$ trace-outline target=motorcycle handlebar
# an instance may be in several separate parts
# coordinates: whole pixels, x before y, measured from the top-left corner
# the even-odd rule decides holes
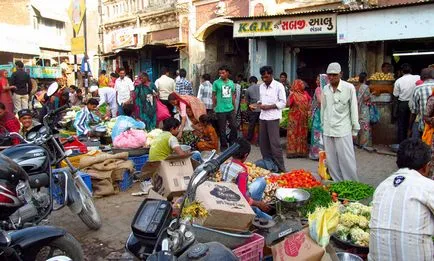
[[[241,146],[237,143],[235,143],[232,145],[222,153],[214,160],[216,160],[218,165],[220,165],[222,164],[228,159],[236,152],[237,152],[240,147]]]
[[[64,105],[50,112],[49,114],[52,115],[58,114],[60,112],[65,110],[69,108],[69,105],[67,104],[65,105]]]

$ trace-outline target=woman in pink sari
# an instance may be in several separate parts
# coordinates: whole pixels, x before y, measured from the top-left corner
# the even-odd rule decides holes
[[[7,111],[13,113],[14,113],[14,108],[11,90],[14,89],[10,87],[7,78],[8,74],[6,70],[0,70],[0,103],[3,103],[5,106]]]

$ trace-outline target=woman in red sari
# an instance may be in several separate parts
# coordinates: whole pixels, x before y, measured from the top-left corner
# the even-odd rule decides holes
[[[11,90],[14,89],[9,86],[7,77],[8,73],[6,70],[0,70],[0,103],[4,104],[6,108],[7,112],[14,113],[14,106],[12,98]]]
[[[311,98],[308,93],[304,90],[305,88],[304,82],[301,80],[295,80],[291,88],[291,91],[287,102],[287,106],[291,108],[288,115],[287,145],[287,158],[306,157],[308,154],[308,123],[311,112]]]

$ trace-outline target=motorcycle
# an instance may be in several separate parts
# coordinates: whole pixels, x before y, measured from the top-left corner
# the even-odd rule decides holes
[[[101,227],[101,220],[93,201],[91,193],[68,159],[62,145],[56,136],[57,132],[54,127],[53,120],[59,113],[67,109],[66,105],[48,113],[43,119],[43,124],[36,126],[30,130],[25,138],[17,133],[9,133],[10,137],[18,138],[25,143],[4,149],[0,155],[0,228],[4,230],[14,230],[36,225],[46,218],[53,211],[68,206],[73,213],[78,215],[83,222],[91,229],[96,230]],[[54,185],[59,187],[64,197],[64,203],[54,209],[52,192]],[[54,176],[51,166],[59,165],[64,159],[68,166]]]
[[[203,260],[210,261],[217,260],[234,261],[239,259],[230,250],[219,242],[199,243],[195,240],[195,236],[191,229],[191,222],[190,218],[182,218],[179,216],[171,220],[172,212],[171,202],[163,200],[146,199],[139,208],[131,224],[132,232],[126,242],[126,250],[140,260],[156,261],[171,260],[169,261]],[[219,166],[235,153],[239,149],[239,145],[236,143],[231,146],[219,156],[215,158],[215,150],[206,161],[196,168],[190,180],[185,194],[185,198],[181,206],[179,213],[181,213],[186,201],[190,202],[194,201],[197,188],[219,169]]]
[[[71,235],[64,230],[60,228],[49,226],[38,226],[10,232],[0,231],[0,261],[40,261],[44,260],[51,261],[67,261],[71,260],[78,261],[84,260],[83,251],[78,241]]]

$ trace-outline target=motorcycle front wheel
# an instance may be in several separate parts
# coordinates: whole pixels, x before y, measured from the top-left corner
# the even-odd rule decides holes
[[[28,261],[32,260],[39,261],[44,261],[51,258],[56,257],[67,257],[72,260],[76,261],[80,261],[84,260],[84,256],[83,251],[79,242],[71,235],[67,233],[63,236],[54,239],[36,247],[36,246],[30,249],[26,249],[25,255],[22,260]]]
[[[82,204],[82,209],[80,213],[78,215],[83,222],[91,229],[94,230],[98,230],[101,226],[102,224],[101,219],[97,210],[94,204],[92,197],[89,192],[88,189],[82,179],[76,179],[75,185],[76,183],[77,190],[80,195],[81,200]]]

